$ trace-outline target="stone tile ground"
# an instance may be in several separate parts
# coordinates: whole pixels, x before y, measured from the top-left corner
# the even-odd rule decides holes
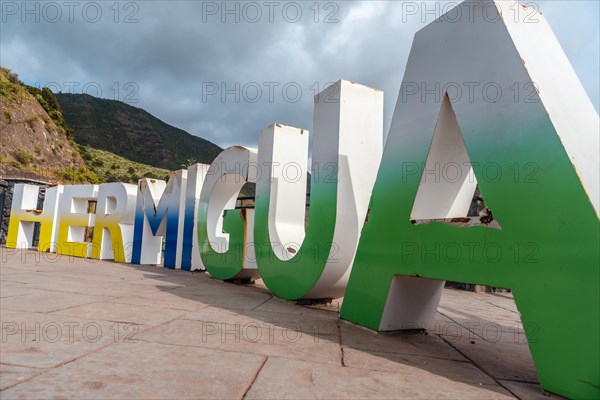
[[[274,298],[259,280],[256,285],[238,286],[213,280],[206,274],[69,258],[27,251],[12,251],[1,248],[0,318],[2,325],[0,360],[0,398],[5,399],[38,399],[61,398],[92,399],[194,399],[198,398],[253,399],[359,398],[548,399],[541,390],[512,298],[504,294],[481,294],[445,289],[435,324],[428,334],[377,333],[337,318],[341,299],[326,306],[304,306]]]

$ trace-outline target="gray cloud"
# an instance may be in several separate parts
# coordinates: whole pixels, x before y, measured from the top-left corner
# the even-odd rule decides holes
[[[235,15],[208,14],[212,6],[223,7],[224,2],[175,1],[119,2],[118,16],[113,2],[76,2],[71,23],[65,2],[28,2],[29,9],[39,8],[32,14],[22,15],[22,2],[2,1],[1,64],[14,70],[29,84],[55,82],[66,92],[70,81],[80,85],[70,90],[80,94],[85,84],[89,94],[95,94],[99,86],[102,97],[125,100],[150,112],[166,122],[225,146],[236,144],[256,146],[258,132],[273,121],[308,129],[312,127],[313,94],[328,83],[343,78],[384,90],[386,131],[390,121],[414,33],[447,7],[456,2],[426,3],[434,13],[409,15],[409,2],[318,2],[319,15],[315,14],[314,2],[260,2],[254,3],[226,2],[226,8],[239,7],[239,22],[235,22]],[[536,2],[549,21],[597,109],[600,102],[598,90],[599,49],[598,2],[582,2],[576,6],[564,1]],[[236,91],[239,95],[207,95],[207,90],[222,86]],[[295,4],[301,4],[302,17],[295,23]],[[63,15],[56,19],[51,3],[61,9]],[[251,23],[256,16],[256,3],[263,14],[257,22]],[[15,4],[19,9],[14,16],[6,4]],[[100,18],[94,23],[96,9],[102,10]],[[268,4],[275,6],[270,22]],[[138,22],[124,23],[127,16]],[[325,19],[330,13],[333,21],[326,23]],[[424,2],[413,3],[421,8]]]

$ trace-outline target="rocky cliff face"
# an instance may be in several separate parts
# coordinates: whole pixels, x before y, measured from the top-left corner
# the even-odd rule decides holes
[[[15,75],[5,68],[0,69],[0,177],[13,177],[37,179],[52,182],[72,181],[70,175],[84,173],[87,171],[85,164],[73,142],[68,136],[69,132],[61,125],[62,115],[52,104],[48,104],[54,95],[48,90],[49,94],[34,88],[29,88],[21,83]],[[44,104],[51,114],[43,106]]]

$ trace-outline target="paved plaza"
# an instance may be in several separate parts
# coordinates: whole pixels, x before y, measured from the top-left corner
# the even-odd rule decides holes
[[[259,280],[255,285],[236,285],[213,280],[208,274],[73,258],[52,254],[2,249],[0,297],[2,336],[0,358],[0,398],[5,399],[47,399],[52,398],[101,399],[194,399],[198,398],[249,399],[369,398],[460,399],[547,399],[540,386],[511,293],[476,293],[445,289],[433,329],[423,332],[381,334],[338,319],[341,298],[327,305],[302,305],[275,298]]]

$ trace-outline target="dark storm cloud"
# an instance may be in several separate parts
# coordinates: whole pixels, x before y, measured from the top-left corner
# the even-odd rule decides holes
[[[26,83],[53,84],[63,90],[79,93],[85,88],[88,93],[123,100],[145,109],[168,123],[209,139],[222,146],[237,144],[256,146],[258,131],[275,121],[311,130],[313,95],[328,83],[343,78],[385,90],[386,128],[389,124],[414,32],[434,18],[408,14],[407,2],[322,2],[315,8],[314,3],[272,2],[243,3],[239,2],[160,1],[115,3],[110,1],[93,3],[75,2],[70,16],[65,2],[28,2],[30,13],[23,15],[22,2],[2,2],[1,64],[15,70]],[[584,2],[576,14],[553,19],[552,15],[560,15],[567,4],[552,1],[545,13],[595,104],[598,108],[598,25],[593,18],[594,2]],[[577,18],[578,35],[586,37],[587,41],[577,41],[568,33]],[[49,3],[61,8],[62,16],[58,19]],[[296,4],[301,4],[301,16],[297,22]],[[228,14],[222,12],[224,6],[236,12]],[[16,5],[19,9],[14,13],[7,3]],[[442,11],[445,3],[438,4],[438,11]]]

